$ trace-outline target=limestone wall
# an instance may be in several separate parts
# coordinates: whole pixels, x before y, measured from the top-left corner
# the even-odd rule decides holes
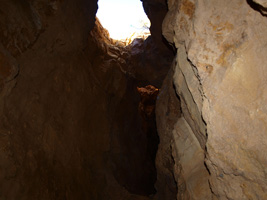
[[[174,142],[173,147],[173,154],[176,165],[181,167],[180,172],[174,171],[177,180],[183,179],[186,186],[186,192],[180,191],[189,195],[183,199],[266,199],[267,190],[266,173],[267,160],[266,156],[267,142],[267,108],[266,104],[267,96],[267,63],[266,59],[267,51],[267,34],[266,1],[238,0],[234,1],[228,0],[224,1],[214,0],[209,1],[203,0],[168,0],[169,11],[163,23],[163,33],[170,43],[174,42],[178,50],[174,70],[173,82],[177,93],[181,100],[182,118],[178,120],[173,131]]]

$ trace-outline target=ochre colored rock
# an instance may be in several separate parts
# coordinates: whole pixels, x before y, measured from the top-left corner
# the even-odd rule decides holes
[[[184,119],[177,122],[177,126],[174,130],[174,144],[176,144],[177,152],[174,156],[175,164],[179,161],[181,172],[174,171],[175,175],[185,180],[186,192],[190,196],[183,199],[267,199],[267,192],[266,172],[267,160],[265,154],[267,147],[267,113],[266,102],[267,98],[266,77],[267,66],[266,61],[267,50],[266,46],[267,36],[267,24],[265,12],[265,1],[247,1],[239,0],[235,1],[175,0],[168,0],[169,10],[163,24],[163,32],[169,42],[174,42],[177,48],[175,72],[173,79],[177,94],[181,100],[181,105]],[[191,179],[188,170],[188,163],[192,166],[197,166],[198,175]],[[189,144],[179,142],[185,135],[193,141]],[[193,151],[202,154],[195,159]],[[185,154],[179,154],[185,149]],[[201,194],[198,198],[195,194]],[[201,187],[197,186],[201,182]],[[185,156],[188,152],[189,157]]]
[[[139,95],[140,93],[141,100],[139,104],[139,111],[141,114],[144,120],[150,118],[153,114],[155,111],[155,107],[156,101],[159,91],[159,89],[154,87],[155,86],[149,85],[148,86],[139,88],[138,86],[137,88]]]

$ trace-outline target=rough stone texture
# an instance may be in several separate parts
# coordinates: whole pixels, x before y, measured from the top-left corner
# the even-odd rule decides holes
[[[171,200],[176,199],[177,191],[177,184],[178,186],[178,190],[183,190],[183,182],[180,177],[176,185],[173,169],[174,171],[174,161],[172,155],[172,150],[171,145],[173,138],[172,132],[175,124],[181,115],[180,106],[180,102],[176,95],[175,90],[173,87],[173,78],[175,62],[173,62],[172,67],[169,72],[164,81],[160,91],[156,105],[156,114],[157,128],[160,141],[158,148],[156,159],[157,177],[157,181],[155,185],[157,190],[157,193],[155,197],[156,200],[166,199]]]
[[[254,2],[259,4],[260,5],[261,5],[266,8],[267,6],[267,1],[265,0],[254,0]]]
[[[18,73],[18,64],[16,60],[0,43],[0,110],[2,109],[3,101],[5,96],[6,96],[10,93],[12,89],[15,85],[16,81],[15,82],[15,77]]]
[[[162,23],[165,16],[168,10],[167,7],[167,2],[164,0],[140,0],[143,2],[143,6],[146,13],[151,23],[150,30],[152,37],[153,41],[159,49],[163,55],[164,56],[172,53],[170,51],[170,46],[165,44],[165,39],[162,35]]]
[[[1,42],[13,55],[20,54],[28,48],[32,44],[35,42],[40,33],[42,28],[42,24],[39,13],[35,8],[34,2],[26,1],[13,1],[1,0],[0,17],[0,34]],[[50,5],[44,2],[42,6],[48,6]]]
[[[181,100],[181,105],[184,117],[187,121],[198,140],[202,148],[204,149],[206,140],[206,127],[201,115],[200,108],[202,108],[202,88],[197,77],[195,75],[194,70],[191,66],[190,62],[186,58],[186,54],[185,49],[182,47],[178,49],[176,64],[177,66],[175,70],[174,77],[174,83],[176,87],[177,93]]]
[[[151,82],[160,86],[166,74],[173,55],[169,48],[161,49],[160,45],[156,46],[152,40],[136,40],[130,47],[125,47],[109,38],[107,31],[94,19],[97,8],[97,1],[79,0],[2,0],[0,10],[0,192],[0,199],[19,199],[23,200],[40,199],[87,199],[114,200],[122,199],[143,200],[148,199],[148,195],[154,192],[155,173],[154,158],[150,156],[151,148],[155,151],[155,146],[149,148],[149,136],[142,129],[142,118],[137,111],[140,98],[136,88]],[[160,24],[153,23],[156,30],[162,30]],[[153,129],[155,134],[155,120],[151,129],[150,125],[146,130]],[[161,58],[162,52],[166,53],[166,58]],[[163,43],[160,39],[157,44]]]
[[[21,1],[17,0],[12,1],[6,0],[1,0],[0,17],[0,36],[1,84],[0,96],[6,96],[10,90],[15,84],[16,80],[10,81],[18,74],[19,68],[16,58],[25,51],[33,46],[43,31],[48,33],[48,29],[55,31],[50,31],[50,38],[42,48],[49,48],[53,49],[55,45],[63,47],[61,50],[71,48],[71,44],[75,44],[78,48],[82,45],[86,45],[87,36],[90,30],[93,28],[94,20],[91,21],[87,19],[94,19],[97,7],[95,0],[90,2],[83,0],[73,2],[70,0],[61,1],[57,0],[50,1],[38,0],[25,0]],[[3,78],[8,75],[10,77]],[[1,65],[3,61],[5,64]],[[4,86],[8,84],[10,86]],[[71,41],[69,38],[70,35]]]
[[[252,8],[255,10],[260,12],[263,16],[267,16],[267,1],[265,0],[247,0],[247,2],[251,7]]]
[[[145,86],[151,84],[159,88],[161,87],[163,81],[169,70],[171,63],[173,59],[172,51],[168,49],[160,49],[155,43],[151,35],[144,42],[143,39],[135,39],[132,44],[127,47],[131,58],[128,63],[128,73],[132,74],[138,82],[138,86]]]
[[[266,172],[267,160],[265,154],[267,147],[267,111],[266,102],[267,98],[266,79],[267,29],[267,23],[265,14],[264,1],[256,1],[260,6],[255,6],[254,2],[242,0],[233,1],[177,0],[168,0],[169,11],[163,23],[163,33],[169,42],[174,42],[178,49],[174,80],[177,94],[180,96],[184,120],[179,120],[177,126],[174,130],[175,143],[178,143],[177,148],[178,153],[174,159],[179,161],[183,171],[179,177],[185,178],[186,189],[190,199],[211,199],[210,192],[214,199],[267,199],[267,181]],[[197,149],[202,152],[202,160],[191,158],[189,164],[193,166],[198,163],[204,171],[204,159],[207,169],[202,177],[196,176],[194,180],[187,178],[187,162],[180,153],[188,144],[179,143],[179,132],[187,133],[194,141],[189,149]],[[189,190],[189,185],[196,183],[201,180],[204,185],[210,184],[210,189],[193,187]],[[204,194],[208,197],[196,197],[196,194]],[[180,122],[187,124],[184,129]],[[209,170],[210,175],[206,176]]]
[[[175,174],[176,182],[183,182],[183,185],[185,185],[185,189],[184,191],[178,188],[177,199],[211,199],[211,195],[209,185],[207,180],[208,176],[208,172],[203,164],[204,156],[204,152],[190,126],[187,122],[184,117],[181,117],[175,125],[173,132],[173,136],[172,153],[175,163],[174,174]]]

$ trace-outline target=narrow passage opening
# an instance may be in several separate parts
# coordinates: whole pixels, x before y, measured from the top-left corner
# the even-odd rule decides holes
[[[150,158],[152,163],[155,163],[155,160],[159,142],[159,137],[157,132],[156,123],[155,109],[156,105],[156,101],[160,90],[154,86],[150,85],[148,85],[144,87],[137,87],[137,90],[140,96],[140,100],[138,108],[139,114],[141,115],[142,121],[142,128],[143,132],[146,136],[147,142],[147,150],[148,156],[146,157]],[[156,170],[155,166],[153,166],[154,172],[156,178]],[[156,180],[151,180],[153,186]]]
[[[126,189],[129,193],[137,195],[146,196],[154,195],[156,192],[155,185],[157,177],[155,162],[159,141],[156,125],[155,114],[155,105],[159,89],[154,86],[150,85],[151,84],[159,86],[162,78],[160,74],[156,69],[162,68],[163,60],[157,60],[159,56],[156,48],[149,31],[150,22],[146,15],[141,0],[98,0],[97,23],[109,32],[107,40],[102,41],[106,47],[104,52],[107,52],[105,63],[110,63],[109,67],[119,68],[125,75],[125,83],[126,90],[114,114],[112,113],[112,129],[110,146],[110,150],[108,154],[108,162],[113,175],[119,185]],[[110,100],[116,99],[116,93]],[[107,32],[102,30],[104,34]]]
[[[144,11],[141,0],[98,0],[98,11],[96,15],[103,27],[109,31],[110,38],[124,42],[126,46],[131,43],[135,38],[141,38],[146,39],[150,34],[149,28],[150,26],[150,22],[147,16]]]

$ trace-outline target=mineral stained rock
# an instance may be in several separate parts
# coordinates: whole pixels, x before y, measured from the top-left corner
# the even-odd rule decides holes
[[[251,1],[239,0],[233,1],[179,0],[168,0],[169,11],[163,22],[163,33],[169,42],[174,42],[177,48],[176,63],[174,69],[173,81],[177,94],[181,100],[182,118],[178,120],[173,131],[173,154],[175,165],[181,167],[180,171],[174,170],[174,175],[179,179],[184,179],[186,189],[182,193],[189,196],[182,198],[178,188],[177,199],[254,199],[267,199],[267,180],[266,173],[267,160],[266,156],[267,144],[267,108],[266,104],[267,98],[267,64],[266,60],[267,50],[267,24],[265,12],[266,8],[266,1]],[[162,122],[158,122],[159,128]]]

